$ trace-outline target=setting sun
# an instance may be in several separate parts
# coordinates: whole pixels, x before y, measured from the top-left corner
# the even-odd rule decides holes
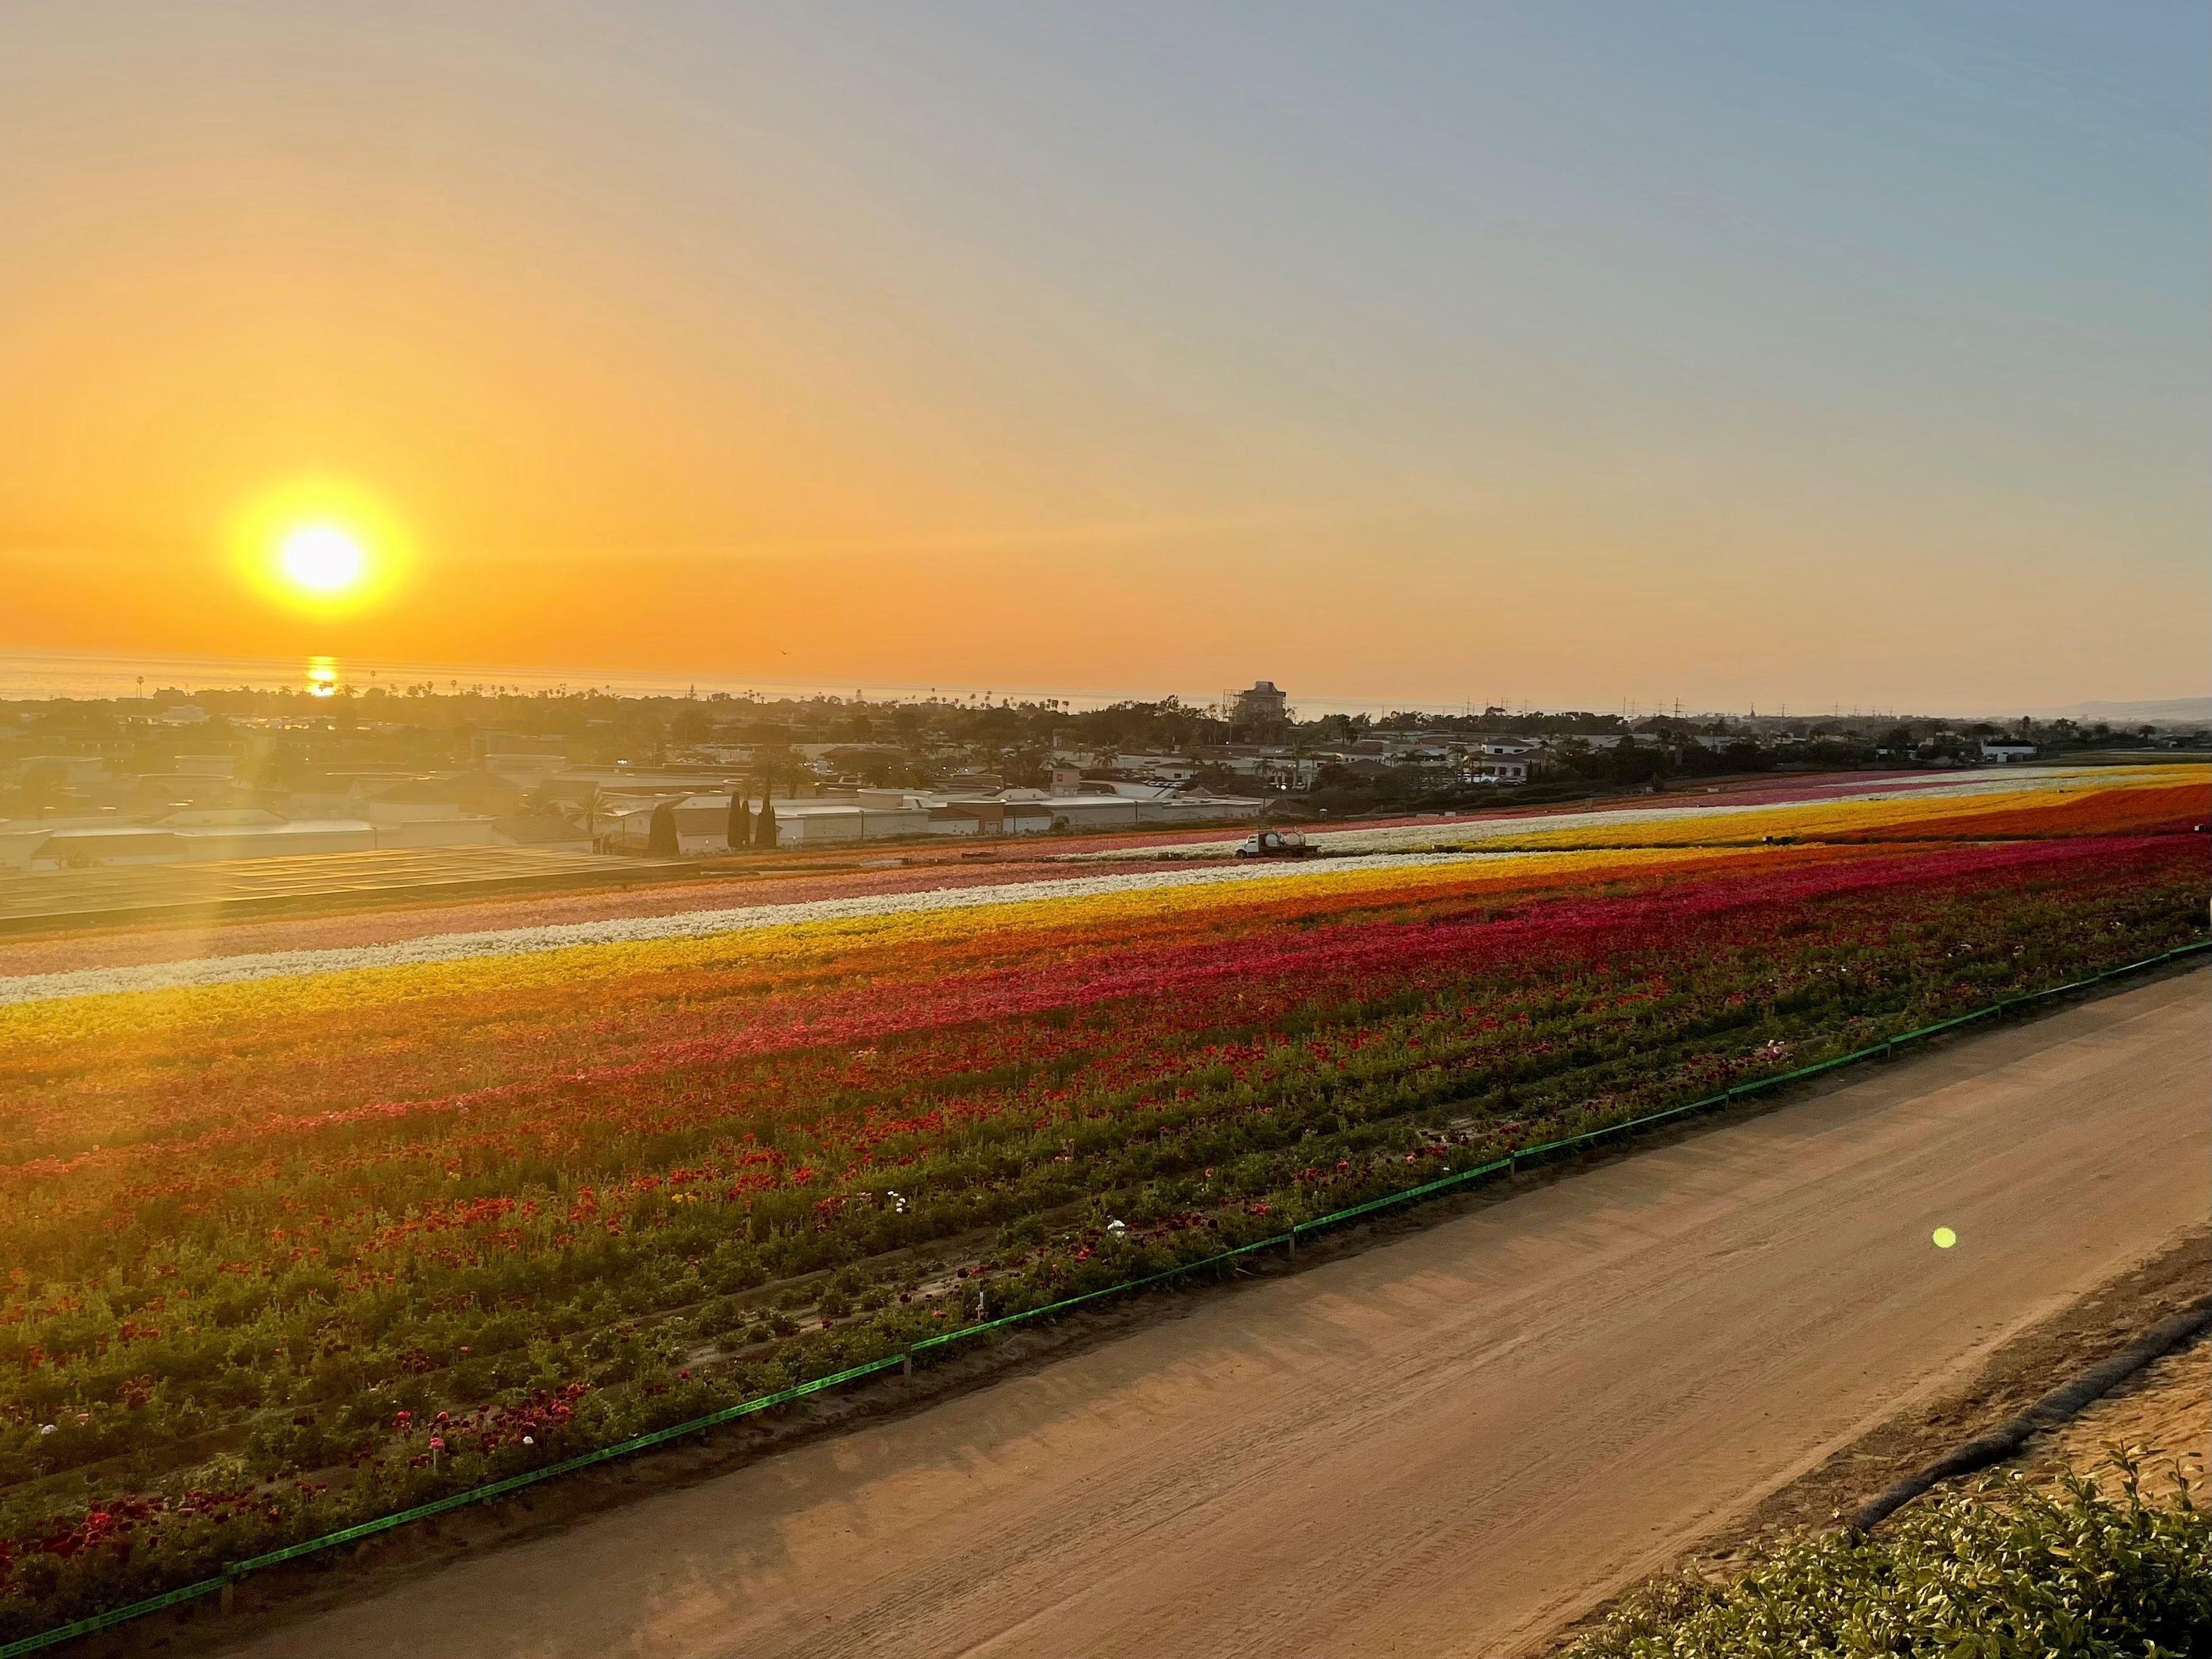
[[[339,595],[357,586],[368,571],[368,555],[360,539],[346,530],[334,526],[320,524],[299,526],[285,535],[277,550],[278,563],[286,580],[301,589],[320,595]]]
[[[404,586],[413,560],[413,540],[386,501],[350,480],[320,474],[294,478],[272,487],[244,507],[234,523],[230,544],[237,571],[246,585],[277,610],[323,617],[374,611]]]

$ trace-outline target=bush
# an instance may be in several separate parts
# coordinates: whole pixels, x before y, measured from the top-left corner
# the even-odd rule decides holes
[[[1681,1579],[1662,1582],[1638,1593],[1563,1659],[1728,1659],[1750,1655],[1895,1656],[1897,1659],[2107,1659],[2212,1654],[2212,1516],[2194,1508],[2183,1490],[2168,1506],[2145,1501],[2139,1464],[2124,1459],[2115,1498],[2075,1478],[2056,1494],[2036,1492],[2016,1476],[1903,1512],[1878,1534],[1819,1534],[1782,1546],[1732,1585]]]

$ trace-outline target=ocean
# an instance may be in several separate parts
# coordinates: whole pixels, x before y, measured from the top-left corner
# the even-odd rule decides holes
[[[1117,690],[1011,686],[822,684],[751,681],[725,673],[659,672],[629,669],[525,667],[322,656],[280,658],[106,655],[0,651],[0,701],[92,700],[230,689],[329,690],[429,684],[440,692],[501,690],[527,694],[600,690],[626,696],[708,696],[718,692],[765,700],[825,696],[872,702],[940,700],[960,702],[1057,701],[1073,709],[1088,709],[1129,700],[1155,701],[1173,694],[1198,707],[1218,702],[1223,691],[1162,689]],[[1307,716],[1334,712],[1379,714],[1409,706],[1402,701],[1300,697],[1293,701]]]

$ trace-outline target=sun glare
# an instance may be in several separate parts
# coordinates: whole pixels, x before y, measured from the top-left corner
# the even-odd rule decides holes
[[[368,571],[368,554],[358,537],[336,526],[318,524],[297,526],[284,536],[277,549],[277,561],[286,580],[295,586],[313,594],[336,596],[357,586]]]
[[[232,555],[240,578],[267,601],[282,609],[326,618],[380,605],[404,586],[413,562],[413,547],[404,526],[382,500],[346,480],[313,476],[275,487],[242,509],[231,533]]]

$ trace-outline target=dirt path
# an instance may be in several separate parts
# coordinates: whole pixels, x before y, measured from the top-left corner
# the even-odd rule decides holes
[[[1881,1071],[1821,1097],[1607,1164],[1356,1255],[1250,1288],[903,1419],[874,1425],[404,1583],[368,1601],[245,1631],[233,1650],[262,1659],[773,1656],[1509,1655],[1678,1552],[1899,1409],[1958,1385],[1999,1342],[2146,1256],[2208,1213],[2209,975],[2167,979]],[[1936,1225],[1956,1230],[1955,1249],[1931,1245]]]

